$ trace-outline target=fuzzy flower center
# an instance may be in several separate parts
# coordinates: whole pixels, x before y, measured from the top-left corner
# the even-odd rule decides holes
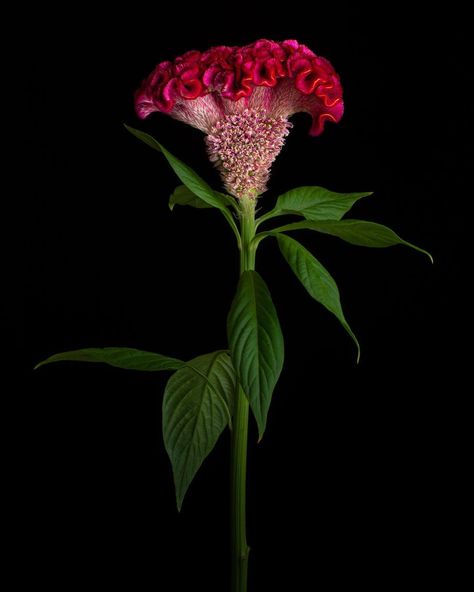
[[[237,198],[255,198],[261,194],[267,189],[266,184],[269,178],[271,165],[283,147],[284,139],[288,134],[291,125],[285,117],[269,117],[263,110],[247,109],[239,113],[230,114],[216,123],[206,138],[207,149],[210,159],[220,171],[226,190]]]

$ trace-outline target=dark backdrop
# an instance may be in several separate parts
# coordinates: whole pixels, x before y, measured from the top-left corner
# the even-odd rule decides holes
[[[309,116],[300,115],[273,172],[269,190],[260,207],[269,209],[279,193],[296,186],[316,184],[340,191],[375,191],[353,208],[353,216],[385,223],[434,255],[434,267],[423,255],[402,247],[373,251],[307,233],[300,235],[338,281],[346,315],[362,346],[361,363],[356,366],[354,345],[334,318],[305,294],[269,239],[262,245],[257,266],[272,291],[286,340],[286,364],[274,396],[265,439],[258,446],[252,425],[249,464],[249,532],[252,591],[276,588],[332,590],[352,583],[379,590],[409,580],[415,585],[455,578],[451,558],[458,497],[463,490],[460,452],[464,445],[460,381],[463,293],[458,235],[463,231],[468,135],[464,132],[468,67],[464,60],[463,16],[428,13],[419,18],[398,4],[377,12],[313,6],[261,9],[224,5],[203,12],[175,5],[166,12],[143,6],[102,15],[84,10],[31,14],[23,32],[29,58],[24,65],[28,162],[19,181],[30,186],[18,198],[16,238],[28,255],[15,272],[11,301],[4,316],[15,337],[15,370],[27,386],[17,392],[14,449],[20,460],[14,464],[15,530],[23,563],[18,578],[32,578],[54,590],[91,586],[139,589],[223,591],[227,586],[228,436],[223,437],[191,486],[180,516],[175,508],[171,471],[161,439],[161,398],[168,376],[75,364],[54,365],[32,373],[32,365],[55,352],[89,346],[131,346],[183,358],[225,347],[225,320],[239,271],[232,234],[217,212],[177,208],[170,214],[166,199],[179,182],[162,157],[126,133],[123,122],[148,131],[215,186],[220,181],[207,160],[200,132],[159,114],[139,123],[133,111],[133,91],[158,61],[217,44],[244,44],[259,38],[296,38],[332,61],[343,82],[346,108],[343,120],[316,139],[308,136]]]

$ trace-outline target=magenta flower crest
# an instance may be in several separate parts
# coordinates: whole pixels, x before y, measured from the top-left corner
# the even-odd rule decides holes
[[[207,135],[206,144],[210,159],[220,171],[226,190],[237,198],[255,198],[266,190],[271,165],[279,153],[291,126],[287,118],[298,112],[308,112],[312,117],[311,135],[321,135],[326,121],[339,122],[343,113],[342,89],[338,75],[328,61],[315,55],[310,49],[294,40],[279,42],[261,40],[243,47],[217,46],[205,52],[191,51],[173,60],[160,63],[142,84],[135,96],[135,106],[138,115],[143,118],[156,111],[168,114],[175,118],[201,130]]]

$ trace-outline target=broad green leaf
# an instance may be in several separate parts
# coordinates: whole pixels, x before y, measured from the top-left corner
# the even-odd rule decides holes
[[[281,252],[299,280],[313,298],[324,306],[337,317],[344,328],[352,338],[356,344],[358,353],[357,358],[358,363],[360,356],[360,347],[357,339],[351,329],[344,316],[341,305],[339,291],[337,286],[334,280],[329,273],[311,253],[297,241],[280,233],[277,237]]]
[[[189,190],[211,206],[224,210],[229,203],[222,194],[216,192],[190,167],[182,162],[172,154],[149,134],[125,125],[126,129],[135,136],[149,146],[162,153],[176,174],[182,182]]]
[[[249,401],[258,425],[260,440],[263,435],[273,391],[282,369],[284,356],[284,342],[277,314],[267,286],[256,271],[246,271],[241,276],[235,297],[228,316],[228,336],[233,364],[242,387]]]
[[[235,380],[235,373],[228,354],[222,351],[200,356],[188,362],[186,366],[172,375],[166,386],[163,403],[163,434],[165,446],[171,462],[173,471],[178,509],[181,509],[182,501],[191,482],[202,463],[213,448],[223,430],[229,422],[236,385]]]
[[[344,214],[348,211],[357,200],[372,194],[372,192],[352,193],[337,193],[318,186],[307,186],[293,189],[283,194],[278,198],[275,209],[281,213],[295,214],[303,216],[310,220],[340,220]]]
[[[336,236],[352,244],[362,246],[378,248],[382,248],[400,244],[410,247],[428,256],[432,263],[433,261],[431,254],[425,250],[415,245],[404,240],[393,231],[387,227],[377,223],[360,220],[345,219],[347,220],[334,221],[330,220],[324,221],[305,221],[293,223],[279,227],[271,231],[261,233],[256,236],[256,241],[258,242],[267,236],[271,236],[282,232],[286,232],[303,229],[308,229],[331,235]]]
[[[50,357],[36,365],[35,369],[49,363],[61,361],[70,361],[104,363],[118,368],[146,371],[176,370],[184,366],[185,362],[177,359],[150,352],[129,348],[109,347],[107,348],[91,348],[69,351],[56,354]]]
[[[172,211],[175,205],[188,206],[200,209],[208,208],[207,209],[214,207],[208,203],[204,201],[192,192],[184,185],[179,185],[174,191],[170,197],[169,202],[169,207]]]

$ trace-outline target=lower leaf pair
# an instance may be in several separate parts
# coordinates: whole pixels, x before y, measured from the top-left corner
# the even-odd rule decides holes
[[[147,371],[176,370],[167,383],[164,394],[162,419],[164,443],[172,465],[178,509],[180,509],[186,492],[193,478],[204,460],[215,445],[220,435],[227,425],[231,426],[234,396],[236,391],[236,378],[229,354],[222,350],[199,356],[187,362],[150,352],[129,348],[110,347],[112,348],[92,348],[70,351],[54,355],[38,364],[36,368],[52,362],[64,361],[97,362],[125,369]]]
[[[49,363],[63,361],[98,362],[125,369],[147,371],[175,370],[165,388],[163,403],[162,423],[164,444],[172,465],[178,509],[180,509],[186,492],[196,473],[227,425],[231,428],[235,397],[239,383],[248,398],[258,425],[260,439],[263,434],[273,391],[283,366],[284,349],[283,338],[276,311],[267,286],[256,271],[247,271],[242,274],[228,317],[228,333],[231,355],[223,350],[199,356],[187,362],[160,354],[129,348],[93,348],[70,351],[54,355],[38,364],[36,368]]]

